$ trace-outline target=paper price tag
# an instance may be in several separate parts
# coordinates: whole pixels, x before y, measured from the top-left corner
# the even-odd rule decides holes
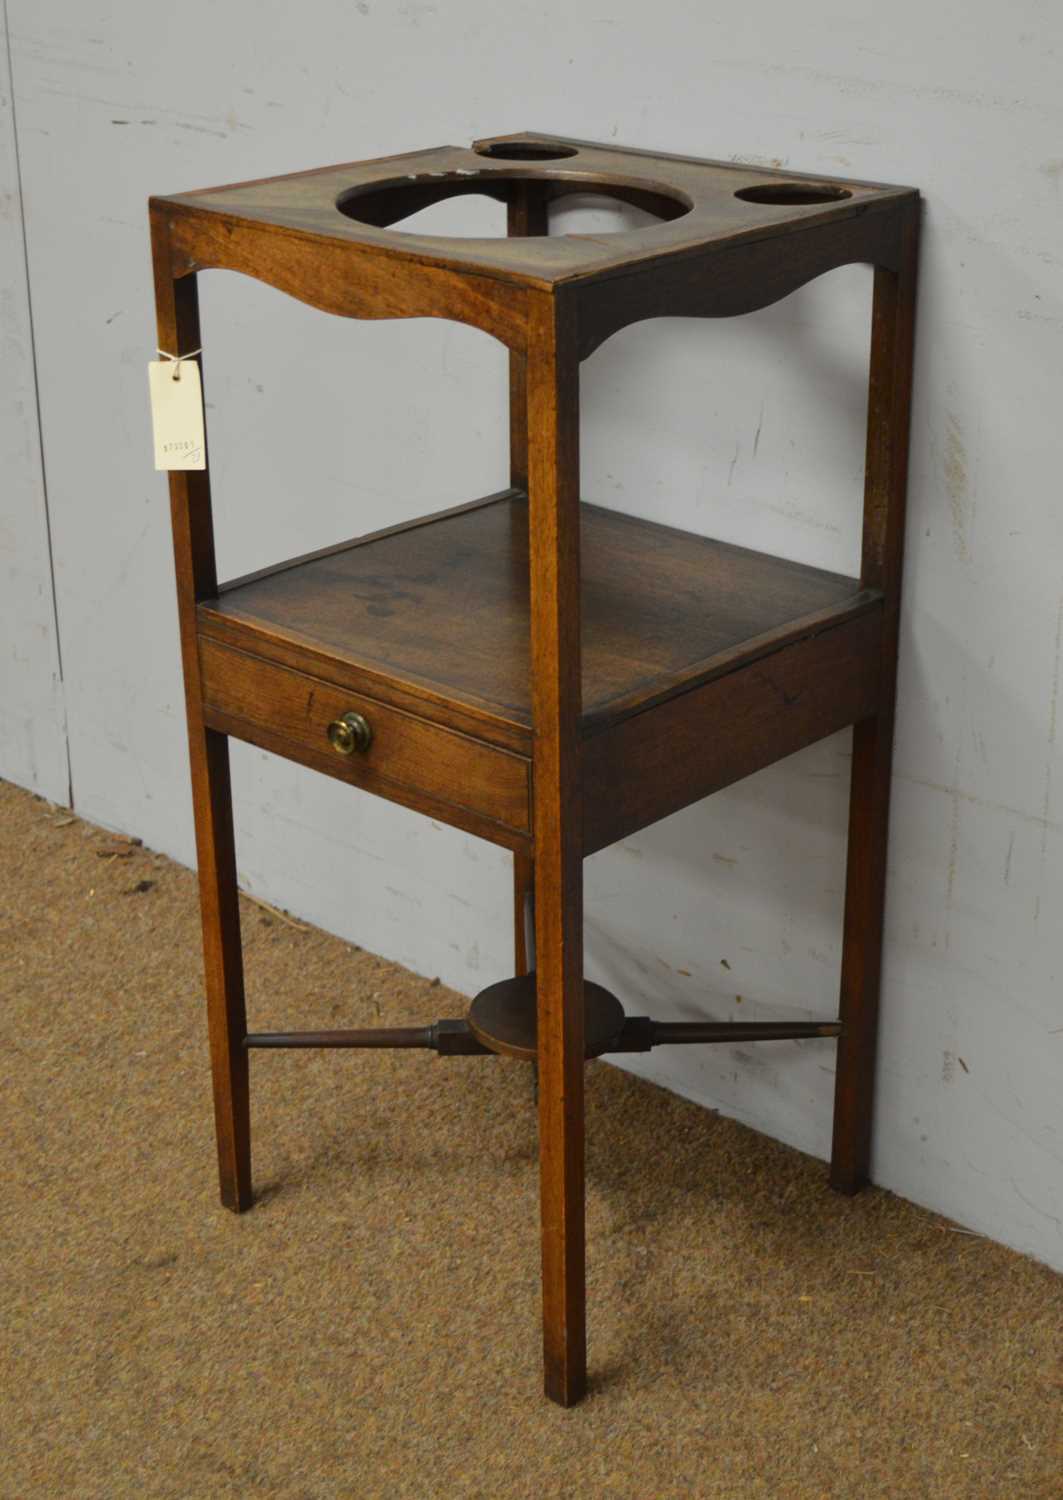
[[[153,360],[148,367],[154,441],[155,469],[160,471],[183,470],[203,470],[206,466],[204,414],[199,366],[193,358],[187,358],[177,363],[171,360]]]

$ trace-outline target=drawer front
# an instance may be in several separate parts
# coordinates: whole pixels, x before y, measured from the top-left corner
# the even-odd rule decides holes
[[[584,855],[590,855],[836,731],[877,712],[883,611],[878,604],[863,614],[747,664],[588,738],[583,747],[584,797]]]
[[[524,844],[530,825],[530,765],[526,759],[330,683],[200,637],[200,659],[204,713],[208,725],[422,811],[508,845]],[[332,747],[327,727],[352,711],[363,716],[372,732],[368,748],[344,754]],[[526,837],[522,841],[498,836],[490,824]]]

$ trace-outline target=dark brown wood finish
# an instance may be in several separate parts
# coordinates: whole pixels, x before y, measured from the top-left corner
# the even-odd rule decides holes
[[[527,501],[515,491],[495,499],[253,577],[199,606],[207,723],[528,854],[531,795],[518,770],[532,755]],[[830,731],[875,711],[881,594],[846,578],[585,505],[580,506],[583,636],[580,732],[586,741],[584,813],[588,854]],[[325,726],[344,708],[362,708],[374,722],[407,726],[389,773],[385,740],[363,757],[338,758],[327,745]],[[515,871],[515,902],[522,902],[530,874]],[[721,738],[711,715],[737,727]],[[789,696],[768,686],[773,674],[788,685]],[[649,775],[643,744],[660,765]],[[646,713],[670,705],[664,718]]]
[[[433,1050],[445,1056],[505,1055],[533,1062],[537,1059],[537,992],[532,976],[498,982],[476,997],[465,1020],[439,1020],[427,1026],[316,1031],[249,1033],[243,1043],[248,1050],[416,1049]],[[839,1022],[659,1022],[647,1017],[626,1017],[619,1001],[602,987],[585,980],[585,1040],[587,1057],[611,1053],[647,1051],[658,1045],[698,1045],[770,1040],[791,1040],[838,1037],[842,1029]]]
[[[839,1022],[659,1022],[647,1017],[627,1017],[617,1040],[606,1050],[610,1052],[633,1052],[646,1051],[660,1045],[703,1045],[775,1040],[801,1040],[838,1037],[842,1029]]]
[[[538,1007],[538,1051],[545,1387],[548,1397],[567,1407],[583,1397],[586,1382],[584,1178],[584,1077],[582,805],[580,735],[581,703],[581,612],[579,466],[579,377],[574,307],[570,298],[559,296],[534,300],[528,354],[530,628],[534,737],[535,940]]]
[[[907,483],[919,222],[916,202],[904,206],[899,227],[902,250],[898,269],[878,268],[875,273],[870,364],[862,581],[883,594],[879,704],[875,715],[860,719],[854,730],[840,1010],[844,1031],[838,1050],[830,1182],[834,1189],[853,1194],[869,1177],[881,970],[894,714]]]
[[[175,265],[191,270],[224,265],[266,279],[283,277],[285,289],[327,310],[360,317],[444,316],[474,323],[508,342],[526,340],[525,301],[498,288],[550,290],[566,281],[585,283],[694,253],[710,258],[729,245],[766,239],[784,240],[794,232],[893,211],[914,193],[911,189],[815,176],[801,181],[827,189],[820,199],[799,200],[790,193],[797,174],[741,164],[642,153],[608,145],[558,141],[565,154],[551,160],[505,159],[476,148],[446,147],[154,199],[172,215]],[[473,192],[510,200],[514,184],[534,183],[548,197],[595,192],[650,207],[657,198],[673,216],[652,227],[611,234],[486,238],[459,238],[409,233],[390,227],[395,220],[433,200]],[[413,185],[423,190],[393,211],[393,189]],[[749,201],[736,195],[753,190],[777,191],[777,201]],[[373,213],[373,193],[388,197],[387,213]],[[310,254],[317,255],[317,275],[306,264]],[[780,243],[777,256],[784,261],[790,250]]]
[[[878,657],[881,634],[880,614],[877,610],[755,661],[743,671],[734,671],[588,738],[584,747],[584,854],[591,854],[873,712],[878,704]]]
[[[500,1054],[534,1062],[538,1057],[537,980],[533,973],[500,981],[480,992],[472,1002],[467,1017],[471,1032],[485,1047]],[[623,1006],[611,993],[591,981],[583,980],[583,1032],[585,1057],[592,1058],[615,1049],[625,1022]]]
[[[512,849],[516,973],[529,977],[491,987],[510,1009],[486,1026],[532,1037],[539,1078],[545,1385],[552,1400],[571,1405],[586,1389],[583,1070],[588,1038],[582,956],[582,857],[849,723],[856,724],[840,1022],[673,1023],[630,1017],[608,1042],[616,1051],[741,1039],[840,1037],[831,1183],[852,1192],[868,1174],[906,466],[918,197],[912,190],[525,134],[151,200],[160,347],[183,354],[199,346],[194,273],[215,266],[245,272],[321,309],[356,318],[439,316],[475,325],[509,347],[511,488],[479,501],[281,563],[218,588],[206,473],[170,476],[196,826],[222,1201],[237,1209],[250,1203],[247,1049],[398,1046],[482,1056],[485,1046],[465,1021],[379,1031],[246,1033],[226,735],[233,735]],[[579,363],[613,333],[635,320],[661,316],[729,316],[768,304],[829,269],[856,260],[876,266],[862,577],[849,579],[579,503]],[[462,193],[485,193],[507,204],[507,237],[493,241],[409,234],[393,226],[424,205]],[[549,203],[582,192],[602,192],[657,215],[657,225],[612,235],[548,235]]]
[[[527,491],[528,482],[528,452],[526,354],[523,348],[511,347],[509,355],[510,449],[510,481],[515,489]],[[515,184],[508,198],[507,213],[507,232],[510,237],[519,238],[547,235],[548,229],[548,204],[544,191],[533,181],[524,180]]]
[[[201,907],[208,1020],[221,1201],[236,1213],[248,1208],[252,1202],[248,1062],[243,1046],[246,1022],[240,928],[227,739],[205,725],[198,653],[196,599],[214,593],[217,587],[208,472],[171,472],[169,479],[178,612],[183,664]],[[197,288],[195,277],[173,278],[167,233],[156,215],[152,218],[152,232],[158,347],[176,355],[193,354],[200,346]]]
[[[580,357],[587,358],[608,338],[630,324],[660,316],[728,317],[752,312],[776,302],[817,277],[844,264],[859,262],[895,266],[899,257],[896,216],[876,213],[798,229],[788,235],[785,255],[780,257],[778,240],[741,241],[720,248],[714,256],[709,276],[701,256],[671,256],[666,262],[642,264],[625,273],[599,279],[585,289],[581,298]]]
[[[532,968],[529,936],[534,940],[533,925],[534,862],[528,854],[518,853],[514,855],[513,878],[514,914],[514,972],[518,977],[526,974]]]
[[[449,1020],[443,1019],[426,1026],[294,1032],[290,1033],[273,1032],[248,1034],[244,1040],[245,1048],[252,1050],[366,1049],[414,1049],[433,1050],[444,1056],[485,1056],[492,1051],[478,1041],[465,1020]]]
[[[510,482],[516,491],[528,491],[528,440],[527,363],[525,349],[511,347],[509,353],[509,396]],[[534,863],[528,855],[519,853],[514,856],[513,875],[514,910],[514,974],[519,977],[527,974],[531,966],[530,951],[534,945],[534,935],[529,930],[533,920]],[[512,187],[507,201],[507,234],[512,237],[542,236],[548,234],[548,204],[545,194],[537,184],[524,180]],[[519,571],[526,577],[527,567]]]
[[[529,761],[524,758],[363,695],[203,638],[200,651],[204,713],[207,724],[383,796],[411,805],[497,842],[524,848],[530,831]],[[339,754],[328,738],[329,725],[351,710],[363,714],[370,726],[373,739],[367,750]]]
[[[450,726],[459,714],[464,731],[528,755],[532,744],[528,503],[522,492],[509,491],[483,502],[316,555],[229,586],[199,608],[203,636],[352,688]],[[585,504],[581,506],[583,602],[581,730],[589,734],[774,650],[877,606],[880,595],[853,579]]]

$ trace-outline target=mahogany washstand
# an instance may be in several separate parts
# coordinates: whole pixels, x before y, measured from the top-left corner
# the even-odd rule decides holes
[[[905,499],[919,199],[914,189],[815,177],[528,133],[150,200],[159,347],[178,356],[200,348],[196,273],[213,267],[245,272],[327,312],[356,318],[443,317],[480,327],[509,348],[511,482],[500,493],[218,585],[208,472],[172,472],[170,486],[202,908],[210,1040],[222,1202],[238,1212],[251,1206],[248,1050],[276,1046],[430,1047],[444,1054],[520,1055],[538,1062],[545,1392],[567,1406],[585,1392],[584,1058],[675,1043],[828,1036],[838,1039],[831,1186],[851,1194],[868,1178]],[[579,364],[619,328],[655,316],[727,317],[766,306],[830,269],[857,261],[874,267],[861,576],[844,577],[583,504],[579,501]],[[247,1034],[228,756],[231,735],[500,844],[514,853],[516,973],[475,997],[468,1018],[376,1031]],[[839,1018],[802,1024],[668,1023],[628,1016],[609,992],[582,980],[582,858],[846,725],[855,725]],[[506,203],[508,238],[466,239],[399,232],[390,226],[438,200],[470,192]],[[602,193],[654,215],[652,226],[605,235],[548,235],[549,206],[570,194]]]

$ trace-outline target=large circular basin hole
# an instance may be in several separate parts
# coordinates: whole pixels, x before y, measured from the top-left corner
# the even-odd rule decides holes
[[[849,199],[852,195],[850,190],[825,184],[785,182],[756,185],[738,190],[734,195],[740,200],[761,204],[789,206],[829,203]]]
[[[499,142],[475,148],[477,155],[497,160],[528,161],[547,161],[567,159],[578,155],[577,148],[551,143],[519,142]]]
[[[396,232],[448,237],[471,237],[505,236],[504,215],[495,229],[486,226],[480,213],[462,214],[462,204],[481,196],[503,206],[531,193],[565,234],[629,233],[684,216],[693,206],[688,196],[653,180],[618,180],[580,173],[540,173],[516,166],[492,170],[485,165],[484,169],[412,174],[350,189],[338,196],[334,205],[346,218],[382,229],[415,219]],[[586,208],[606,209],[608,218],[587,222]]]

